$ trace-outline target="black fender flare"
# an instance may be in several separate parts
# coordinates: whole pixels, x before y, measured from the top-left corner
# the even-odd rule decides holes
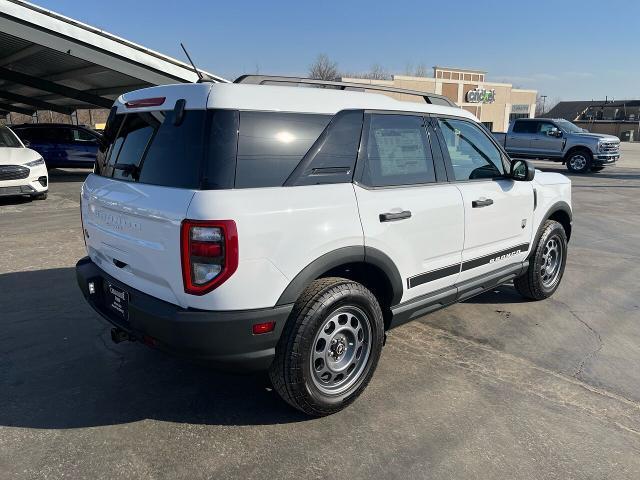
[[[392,300],[392,305],[399,303],[403,293],[403,285],[402,278],[394,262],[383,252],[375,248],[359,245],[342,247],[324,254],[309,264],[294,277],[278,299],[276,306],[294,303],[310,283],[326,272],[332,269],[348,263],[368,263],[380,269],[389,279],[393,291]]]

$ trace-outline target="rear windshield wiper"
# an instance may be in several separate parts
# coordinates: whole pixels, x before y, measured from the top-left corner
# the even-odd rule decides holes
[[[117,164],[113,166],[114,170],[119,170],[123,172],[123,176],[131,176],[135,180],[139,180],[140,171],[140,167],[134,164]]]

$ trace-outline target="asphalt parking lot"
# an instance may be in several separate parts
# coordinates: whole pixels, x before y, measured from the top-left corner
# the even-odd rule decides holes
[[[0,478],[341,478],[632,479],[640,475],[640,144],[623,144],[623,160],[616,166],[594,175],[573,176],[574,227],[566,273],[560,288],[552,299],[535,303],[525,302],[508,285],[401,327],[390,334],[377,373],[365,393],[352,407],[331,417],[310,420],[287,407],[270,388],[265,376],[230,376],[166,356],[138,344],[111,344],[109,330],[86,305],[75,283],[74,264],[85,253],[79,225],[79,188],[87,172],[52,171],[49,198],[45,201],[0,200]],[[539,162],[539,168],[567,173],[561,165]]]

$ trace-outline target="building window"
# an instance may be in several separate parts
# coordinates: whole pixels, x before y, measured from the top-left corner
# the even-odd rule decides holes
[[[525,118],[529,118],[529,113],[511,113],[509,116],[509,120],[510,122],[516,119]]]

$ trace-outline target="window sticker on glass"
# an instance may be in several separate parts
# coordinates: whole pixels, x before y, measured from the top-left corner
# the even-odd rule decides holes
[[[414,129],[392,129],[394,130],[379,129],[374,132],[374,134],[381,160],[380,167],[382,175],[386,176],[395,175],[406,175],[420,171],[424,168],[424,160],[425,156],[424,146],[421,139],[420,133]]]

